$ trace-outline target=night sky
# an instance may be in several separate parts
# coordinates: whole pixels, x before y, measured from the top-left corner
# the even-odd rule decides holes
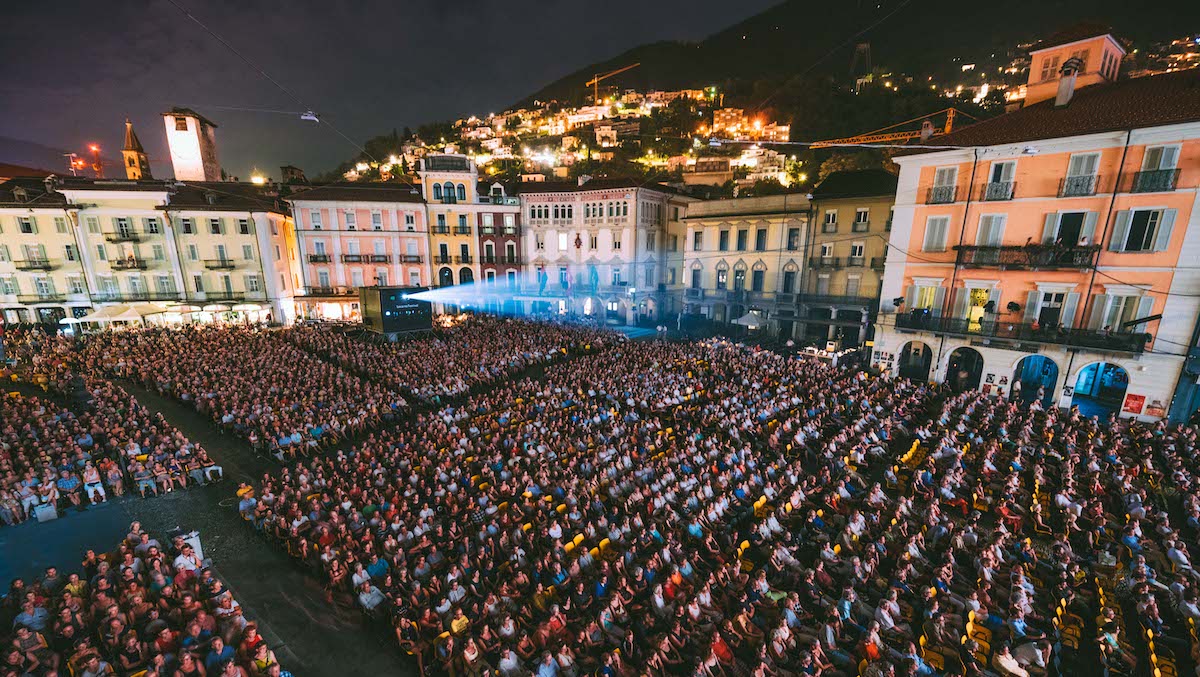
[[[176,0],[354,141],[423,123],[497,111],[572,70],[646,42],[667,39],[699,39],[773,5],[778,0],[615,0],[595,1],[531,0],[477,1],[356,0],[352,2],[249,2],[242,0]],[[56,151],[83,151],[90,142],[100,143],[106,157],[119,158],[126,116],[132,119],[158,178],[171,175],[160,113],[174,105],[191,106],[217,123],[218,155],[225,170],[246,179],[254,167],[277,179],[279,164],[296,164],[313,176],[356,154],[356,149],[329,128],[289,115],[221,109],[227,107],[299,111],[301,107],[165,0],[66,1],[20,4],[8,8],[0,30],[0,160],[57,170],[65,166]],[[124,176],[118,165],[108,172]]]

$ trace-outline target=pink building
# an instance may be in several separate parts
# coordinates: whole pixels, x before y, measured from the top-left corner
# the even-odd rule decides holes
[[[1186,362],[1198,353],[1200,280],[1193,263],[1200,254],[1200,69],[1134,79],[1119,79],[1120,44],[1108,34],[1059,35],[1032,51],[1028,95],[1022,109],[934,138],[933,148],[901,154],[895,213],[882,284],[881,311],[872,360],[901,375],[947,382],[958,388],[981,388],[1002,397],[1041,398],[1046,405],[1077,406],[1087,415],[1115,413],[1147,419],[1163,418],[1174,399],[1177,413],[1195,410],[1195,379],[1184,371]]]
[[[298,253],[300,258],[297,305],[297,317],[312,319],[359,319],[357,288],[367,286],[428,286],[431,280],[425,203],[417,189],[407,184],[337,184],[318,187],[298,193],[289,199],[295,216]]]

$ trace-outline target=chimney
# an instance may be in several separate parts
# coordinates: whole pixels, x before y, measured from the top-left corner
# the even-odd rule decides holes
[[[1074,95],[1076,80],[1077,76],[1082,65],[1082,61],[1077,57],[1071,57],[1064,62],[1060,70],[1060,75],[1057,94],[1055,101],[1055,107],[1063,107],[1069,104]]]

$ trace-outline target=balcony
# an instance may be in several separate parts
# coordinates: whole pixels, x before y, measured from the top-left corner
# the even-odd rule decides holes
[[[503,264],[512,265],[519,265],[521,261],[520,257],[516,255],[503,255],[498,258],[499,263]]]
[[[260,297],[261,293],[251,293],[249,294],[241,292],[221,291],[207,291],[203,293],[203,302],[224,303],[238,303],[246,301],[248,297]]]
[[[957,185],[951,185],[949,186],[934,186],[928,189],[926,203],[929,204],[949,204],[957,201]]]
[[[865,267],[866,259],[862,256],[851,256],[847,258],[847,267]]]
[[[473,232],[470,226],[456,226],[454,229],[454,234],[459,235],[469,235]]]
[[[1066,176],[1060,183],[1058,197],[1062,198],[1069,197],[1078,197],[1091,196],[1096,194],[1099,181],[1099,175],[1080,175],[1078,176]]]
[[[453,258],[448,255],[438,255],[433,258],[433,262],[437,264],[449,264],[453,262]]]
[[[370,256],[362,254],[344,254],[340,256],[343,263],[368,263]]]
[[[438,225],[434,226],[432,232],[435,234],[440,234],[445,235],[450,233],[449,227],[444,225]]]
[[[140,235],[131,231],[128,232],[115,232],[105,233],[104,236],[105,240],[111,243],[139,243],[142,239]]]
[[[114,259],[109,262],[110,268],[117,271],[136,270],[145,270],[148,266],[148,262],[144,259],[137,257],[129,256],[124,258]]]
[[[333,259],[331,255],[327,254],[311,254],[307,256],[310,263],[331,263]]]
[[[775,294],[775,301],[777,306],[791,306],[796,303],[798,295],[790,292],[779,292]]]
[[[798,302],[808,305],[833,306],[855,306],[872,307],[877,304],[878,298],[853,295],[837,295],[809,293],[801,294]]]
[[[935,317],[925,313],[917,312],[896,314],[896,326],[898,330],[920,331],[957,336],[986,338],[1006,341],[1048,344],[1106,352],[1143,353],[1150,335],[1146,333],[1108,332],[1101,330],[1042,327],[1031,324],[992,320],[973,321],[966,319]]]
[[[497,257],[493,255],[483,255],[480,259],[480,263],[485,264],[497,264]]]
[[[17,300],[19,303],[26,304],[51,303],[60,303],[66,301],[66,294],[57,292],[44,292],[46,293],[26,294],[17,294]]]
[[[692,301],[702,301],[705,296],[705,290],[701,288],[686,288],[684,291],[685,300]]]
[[[505,235],[516,235],[519,230],[515,227],[504,227],[501,232]]]
[[[991,268],[1025,270],[1087,269],[1094,266],[1100,249],[1099,245],[1076,246],[1039,244],[1026,246],[1013,245],[1009,246],[976,246],[966,245],[954,247],[958,251],[956,261],[958,265],[969,268]]]
[[[356,290],[350,287],[328,286],[310,286],[306,288],[306,295],[316,297],[347,296],[355,294]]]
[[[391,263],[391,256],[386,254],[372,254],[368,256],[371,263]]]
[[[1126,192],[1136,193],[1157,192],[1166,192],[1176,190],[1179,174],[1179,169],[1163,169],[1159,170],[1138,171],[1132,176],[1132,180]]]
[[[472,255],[460,255],[455,257],[456,262],[462,264],[468,264],[472,263],[473,259]]]
[[[489,226],[485,225],[480,227],[480,233],[484,235],[494,235],[496,231],[495,226]]]
[[[52,270],[57,266],[48,259],[44,258],[32,258],[34,259],[18,260],[13,262],[15,267],[19,270],[38,270],[47,271]]]
[[[399,257],[400,262],[405,263],[420,263],[423,261],[423,257],[419,255],[410,255],[406,254]]]
[[[981,189],[979,199],[982,201],[1005,201],[1012,200],[1015,192],[1015,182],[1009,181],[1002,181],[1000,182],[990,182],[984,183]]]
[[[862,233],[870,231],[870,221],[854,221],[851,226],[851,232]]]
[[[814,257],[810,259],[810,267],[816,269],[835,269],[843,267],[840,257],[826,256],[822,256],[820,257]]]
[[[875,270],[883,270],[885,266],[886,257],[873,257],[871,260],[870,267]]]
[[[746,299],[746,289],[730,289],[728,290],[724,290],[723,294],[726,301],[733,302],[744,302]],[[718,292],[719,295],[722,292]]]
[[[824,234],[830,234],[837,233],[838,229],[838,225],[835,221],[835,223],[823,223],[821,231]]]
[[[183,300],[182,294],[175,291],[156,291],[120,292],[102,292],[92,294],[92,300],[98,302],[130,302],[153,301],[178,301]]]
[[[233,270],[237,265],[234,260],[226,258],[219,258],[217,259],[208,259],[204,260],[204,267],[211,270]]]

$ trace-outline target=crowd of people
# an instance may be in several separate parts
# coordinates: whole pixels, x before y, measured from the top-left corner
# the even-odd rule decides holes
[[[385,347],[314,326],[271,332],[235,328],[133,331],[91,338],[75,359],[98,373],[128,377],[187,401],[243,434],[319,449],[238,490],[241,515],[325,583],[334,599],[357,606],[429,671],[450,674],[553,677],[660,675],[1071,675],[1094,668],[1120,674],[1152,668],[1167,676],[1196,667],[1200,580],[1189,559],[1200,533],[1200,472],[1194,427],[1096,418],[972,390],[965,392],[718,340],[637,342],[549,325],[479,318],[436,337]],[[429,403],[391,426],[405,395]],[[534,376],[518,376],[534,364],[546,365]]]
[[[274,652],[223,583],[181,535],[163,544],[134,521],[126,538],[110,553],[88,551],[76,569],[49,567],[35,580],[14,579],[0,605],[3,645],[0,661],[0,677],[16,677],[72,675],[79,677],[277,677],[285,675]]]
[[[78,370],[103,376],[129,379],[157,392],[184,401],[210,417],[224,429],[245,438],[255,447],[281,458],[308,455],[372,427],[391,421],[408,405],[404,397],[392,389],[354,375],[289,342],[280,331],[230,325],[103,332],[87,337],[76,358]]]
[[[613,335],[586,326],[537,322],[483,315],[468,315],[447,328],[435,327],[432,335],[421,335],[394,343],[351,337],[339,326],[320,323],[301,324],[285,331],[289,340],[306,350],[322,356],[359,375],[379,380],[388,387],[423,401],[434,403],[466,393],[474,386],[492,383],[519,373],[535,365],[546,363],[588,346],[601,344]]]
[[[194,444],[156,412],[150,412],[119,386],[90,377],[84,380],[87,396],[78,404],[79,414],[47,398],[10,393],[0,399],[0,518],[4,525],[11,526],[36,518],[45,521],[131,493],[146,497],[220,480],[224,472],[200,445]],[[61,396],[64,391],[50,390]]]

